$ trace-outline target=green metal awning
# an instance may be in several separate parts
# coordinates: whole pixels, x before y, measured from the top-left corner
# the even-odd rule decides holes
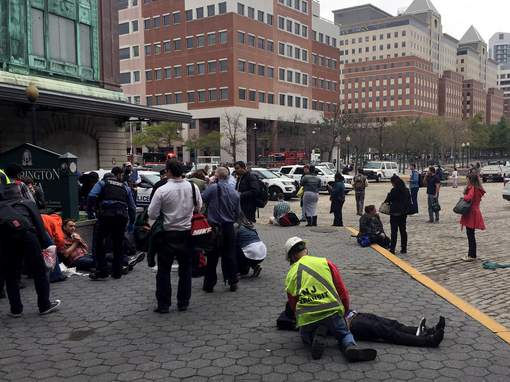
[[[156,108],[133,104],[125,102],[82,96],[74,94],[39,89],[39,96],[35,105],[44,106],[52,109],[65,110],[93,115],[117,118],[127,120],[134,119],[157,122],[168,121],[187,123],[191,122],[191,114],[184,112],[172,110]],[[30,104],[25,92],[27,88],[23,87],[4,83],[0,85],[0,101],[4,101],[17,103]]]

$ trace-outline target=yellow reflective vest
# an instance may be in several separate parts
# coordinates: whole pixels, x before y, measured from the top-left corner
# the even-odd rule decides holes
[[[11,183],[9,178],[1,168],[0,170],[0,184],[9,184]]]
[[[343,315],[345,310],[342,302],[335,287],[327,259],[315,257],[307,255],[303,257],[291,266],[286,278],[286,290],[289,294],[298,298],[296,309],[296,316],[297,326],[299,327],[317,322],[335,314]]]

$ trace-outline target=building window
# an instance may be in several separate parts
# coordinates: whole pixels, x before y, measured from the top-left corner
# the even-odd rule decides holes
[[[152,107],[152,96],[146,96],[146,105],[150,107],[151,105]]]
[[[165,79],[170,79],[171,77],[171,73],[172,71],[170,67],[168,67],[164,69]]]
[[[238,3],[237,6],[237,13],[242,16],[246,15],[245,14],[245,8],[244,4],[240,3]]]
[[[279,98],[279,102],[280,106],[285,106],[285,94],[280,94]]]
[[[162,18],[163,26],[169,26],[170,24],[170,15],[163,15]]]
[[[240,100],[245,100],[246,98],[246,89],[240,88],[239,87],[239,92],[238,96]]]
[[[130,30],[129,26],[129,22],[125,22],[118,25],[118,31],[119,35],[124,35],[129,34]],[[39,12],[43,13],[40,11],[39,11]]]
[[[119,58],[120,60],[129,59],[130,57],[130,49],[129,47],[127,48],[123,48],[119,49]],[[44,56],[44,51],[40,54],[37,55]]]
[[[258,95],[258,101],[261,103],[265,103],[266,98],[266,94],[263,92],[259,92]]]
[[[197,74],[200,75],[204,75],[205,73],[205,63],[197,63]]]
[[[181,14],[180,12],[176,12],[174,13],[173,14],[173,24],[180,24],[181,20]]]
[[[172,95],[170,94],[166,94],[165,97],[165,104],[172,104],[173,102]]]
[[[119,81],[121,85],[126,84],[130,84],[131,82],[131,72],[121,72],[119,76]]]
[[[272,67],[267,67],[267,74],[269,78],[274,78],[274,68]]]
[[[195,73],[195,65],[193,64],[187,64],[186,67],[186,72],[188,76],[193,76]]]
[[[195,101],[195,93],[194,91],[191,91],[187,92],[187,102],[190,103],[194,103]]]
[[[250,90],[248,93],[249,101],[255,102],[256,100],[256,91],[254,90]]]
[[[198,94],[198,102],[205,102],[206,100],[206,92],[201,90],[197,92]]]
[[[268,93],[267,96],[267,103],[270,104],[274,104],[274,94],[270,93]]]
[[[258,65],[258,75],[263,76],[265,76],[265,66],[263,65]]]
[[[72,20],[51,14],[49,14],[49,32],[50,58],[56,60],[67,63],[76,64],[76,39],[75,24]]]
[[[220,44],[226,44],[228,40],[227,39],[227,31],[223,31],[219,32],[219,38]]]
[[[163,52],[165,53],[169,53],[171,50],[171,43],[170,41],[167,41],[163,42]]]
[[[245,33],[240,31],[238,31],[238,42],[242,44],[246,43],[245,42]]]
[[[209,89],[209,101],[217,101],[218,97],[217,89]]]
[[[260,10],[258,10],[257,15],[257,20],[261,22],[264,22],[264,12]]]
[[[145,19],[144,22],[144,29],[147,30],[151,28],[151,20],[149,19]]]
[[[266,44],[267,50],[271,52],[274,52],[274,42],[269,40],[268,40]]]
[[[131,23],[131,30],[132,32],[136,32],[140,29],[139,28],[138,20],[133,20]]]
[[[192,21],[193,19],[193,12],[190,8],[190,10],[186,10],[185,13],[186,21]]]
[[[277,78],[281,81],[285,81],[285,69],[281,68],[279,70],[279,78]]]
[[[265,49],[265,41],[264,39],[259,37],[257,40],[258,42],[258,48],[263,49]]]
[[[220,72],[224,72],[228,71],[228,60],[224,59],[225,60],[219,60]]]
[[[182,67],[180,66],[174,66],[173,70],[174,72],[174,78],[178,78],[182,76]]]
[[[255,19],[255,9],[252,7],[248,7],[248,17],[252,19]]]
[[[133,82],[140,82],[140,71],[134,71],[133,74]]]
[[[43,57],[45,56],[44,45],[44,15],[42,11],[33,8],[31,9],[32,23],[32,33],[31,35],[32,37],[31,54]]]
[[[223,88],[221,89],[220,90],[220,100],[228,100],[228,88]]]
[[[161,45],[159,44],[154,44],[154,53],[155,55],[159,55],[161,52]]]
[[[208,45],[211,46],[215,45],[216,43],[216,33],[209,33],[208,36]]]
[[[211,61],[209,62],[208,63],[208,73],[213,74],[211,73],[216,73],[217,69],[217,62],[215,61]]]
[[[267,14],[266,17],[267,21],[266,21],[268,25],[271,25],[272,26],[274,22],[274,16],[271,14]]]
[[[207,8],[207,16],[210,17],[215,16],[215,6],[213,3],[212,5],[208,5]]]
[[[201,36],[197,36],[197,46],[198,48],[206,46],[205,45],[205,36],[203,35],[199,35]]]
[[[174,94],[175,98],[175,102],[176,104],[183,103],[182,93],[179,92]]]
[[[248,65],[248,72],[251,74],[255,74],[255,72],[256,64],[254,63],[249,62]]]
[[[245,72],[245,61],[241,60],[238,60],[238,71],[243,72]]]
[[[154,72],[155,80],[162,80],[162,69],[155,69]]]
[[[154,17],[153,20],[153,27],[155,28],[159,28],[160,26],[160,20],[161,22],[159,15],[158,17]]]
[[[226,2],[222,2],[218,4],[218,12],[221,16],[221,14],[225,14],[227,11],[227,6]]]
[[[181,44],[181,39],[176,39],[172,42],[174,42],[174,50],[181,50],[182,42]]]
[[[152,80],[152,70],[146,70],[145,73],[145,77],[146,81],[148,81]]]
[[[186,48],[190,49],[193,48],[193,37],[186,37]]]
[[[249,46],[254,47],[255,47],[255,36],[250,34],[247,37],[247,42]]]
[[[203,7],[198,7],[200,8],[196,8],[196,19],[200,19],[204,17],[204,11]]]

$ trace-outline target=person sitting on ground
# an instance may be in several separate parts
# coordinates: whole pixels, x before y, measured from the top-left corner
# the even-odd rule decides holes
[[[311,354],[313,359],[321,359],[325,346],[328,332],[337,339],[341,350],[349,362],[366,361],[374,360],[378,354],[375,349],[359,349],[344,319],[344,312],[349,309],[349,295],[336,266],[330,261],[325,258],[314,257],[310,256],[305,242],[300,237],[292,237],[285,243],[285,250],[287,259],[291,265],[285,281],[289,304],[296,315],[296,326],[300,328],[300,333],[304,343],[311,345]]]
[[[253,270],[252,277],[256,278],[260,275],[262,268],[259,264],[263,262],[267,255],[267,248],[260,238],[253,224],[246,219],[244,217],[240,223],[239,223],[237,231],[237,241],[236,245],[238,269],[241,276],[247,276],[251,267]]]
[[[76,231],[76,224],[74,220],[70,219],[65,219],[62,223],[62,228],[64,235],[64,246],[58,249],[60,254],[63,258],[63,261],[66,266],[83,271],[90,271],[96,267],[94,257],[88,254],[88,246],[87,244]]]
[[[289,203],[284,199],[284,194],[282,193],[278,193],[277,198],[277,204],[274,206],[273,211],[273,215],[269,220],[269,224],[278,225],[279,225],[279,219],[283,216],[291,212],[291,208]]]
[[[369,205],[364,208],[365,212],[364,214],[360,219],[359,224],[359,228],[358,241],[361,242],[362,238],[365,237],[368,239],[368,245],[373,244],[377,244],[384,248],[389,248],[390,240],[385,233],[383,225],[376,208],[374,205]]]
[[[62,222],[60,215],[54,214],[50,215],[42,214],[41,218],[43,222],[44,228],[57,249],[58,254],[58,249],[63,247],[64,243],[64,237],[61,226]],[[67,278],[62,272],[60,266],[60,260],[57,256],[54,268],[50,271],[49,278],[50,283],[65,281]]]
[[[445,318],[441,316],[438,323],[432,328],[427,328],[425,324],[427,319],[422,318],[417,326],[407,326],[395,320],[390,319],[370,313],[361,313],[354,311],[349,311],[346,315],[346,320],[349,326],[350,331],[356,340],[364,341],[381,342],[405,346],[424,347],[438,347],[444,338]],[[283,311],[277,320],[277,327],[281,330],[296,330],[294,313],[287,302],[284,313]]]

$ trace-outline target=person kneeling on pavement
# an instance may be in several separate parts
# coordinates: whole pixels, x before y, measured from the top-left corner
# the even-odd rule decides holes
[[[354,311],[350,311],[346,313],[346,318],[350,331],[356,340],[379,342],[406,346],[421,347],[438,347],[444,338],[445,318],[441,316],[437,324],[432,328],[427,328],[426,323],[426,319],[422,318],[417,326],[407,326],[395,320],[387,318],[370,313],[363,313]],[[277,325],[278,329],[291,331],[296,330],[295,315],[287,302],[284,313],[283,311],[277,320]]]
[[[385,234],[383,225],[376,208],[373,204],[365,207],[365,212],[360,219],[359,224],[358,242],[361,246],[366,247],[370,246],[372,244],[377,244],[385,248],[389,248],[390,244],[390,240]]]
[[[300,237],[292,237],[285,243],[285,251],[291,266],[285,280],[289,303],[296,316],[296,326],[300,328],[300,334],[304,343],[311,345],[311,354],[313,359],[320,359],[324,351],[327,335],[331,333],[337,340],[341,350],[349,362],[370,361],[376,359],[377,353],[375,349],[362,349],[358,348],[344,318],[344,312],[349,309],[349,295],[336,266],[326,258],[322,258],[310,256],[305,242]]]
[[[250,270],[253,269],[252,277],[258,277],[260,274],[262,269],[260,265],[263,262],[267,255],[267,247],[261,240],[253,224],[245,218],[238,224],[237,237],[237,255],[238,269],[241,276],[247,276]]]

